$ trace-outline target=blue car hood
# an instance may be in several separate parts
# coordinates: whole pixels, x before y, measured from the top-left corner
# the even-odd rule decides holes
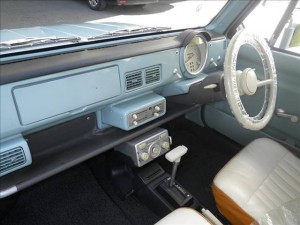
[[[10,47],[12,48],[6,47],[11,43],[21,41],[32,38],[45,38],[49,37],[58,38],[78,38],[79,42],[87,42],[89,38],[104,35],[108,33],[120,30],[127,29],[141,28],[142,26],[138,25],[122,23],[110,22],[100,23],[90,22],[85,23],[77,24],[65,24],[49,26],[45,26],[28,28],[10,29],[6,29],[0,30],[1,54],[4,54],[42,48],[64,45],[74,43],[72,42],[62,42],[45,44],[41,45],[26,46]]]

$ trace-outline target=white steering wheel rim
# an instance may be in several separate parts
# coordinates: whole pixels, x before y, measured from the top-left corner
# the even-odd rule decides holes
[[[265,40],[256,35],[249,33],[245,29],[236,34],[231,40],[227,49],[224,65],[224,84],[227,98],[232,112],[240,124],[245,128],[251,130],[260,130],[264,128],[268,123],[272,117],[275,107],[277,92],[277,78],[275,66],[273,57],[270,49],[268,45]],[[246,111],[241,100],[238,86],[237,71],[236,69],[238,52],[242,45],[245,44],[251,45],[258,53],[261,58],[263,65],[265,76],[266,78],[271,80],[270,84],[267,85],[265,89],[265,94],[264,103],[262,108],[258,115],[251,117],[249,115]]]

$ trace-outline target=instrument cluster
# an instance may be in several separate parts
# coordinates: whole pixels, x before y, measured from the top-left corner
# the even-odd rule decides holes
[[[200,74],[202,70],[203,70],[206,63],[208,53],[207,42],[205,38],[202,34],[197,34],[197,35],[193,37],[191,41],[182,49],[181,54],[181,70],[183,71],[183,75],[187,78],[193,78]]]

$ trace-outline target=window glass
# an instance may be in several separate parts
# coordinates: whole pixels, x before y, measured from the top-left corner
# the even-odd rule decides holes
[[[26,50],[34,48],[38,48],[49,47],[49,45],[58,45],[85,42],[97,40],[113,38],[124,35],[128,36],[138,34],[136,33],[162,32],[168,30],[172,30],[202,27],[208,24],[217,14],[223,7],[228,2],[223,0],[215,1],[208,1],[190,0],[186,1],[170,0],[63,0],[59,1],[47,0],[35,0],[17,1],[1,0],[0,14],[1,36],[1,53]]]
[[[243,22],[244,27],[251,32],[258,34],[264,38],[269,41],[271,37],[282,17],[290,2],[291,1],[282,0],[284,1],[262,1],[250,14]],[[300,16],[299,2],[294,10],[281,33],[275,43],[273,47],[279,48],[298,53],[300,53]]]

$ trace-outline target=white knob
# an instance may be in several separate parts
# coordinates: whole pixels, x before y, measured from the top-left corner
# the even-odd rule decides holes
[[[183,146],[179,146],[169,152],[165,155],[166,159],[171,162],[180,162],[181,158],[185,153],[186,155],[187,149],[188,151],[187,147],[186,147],[182,145]]]
[[[159,113],[154,113],[154,116],[157,117],[159,116]]]
[[[160,107],[159,106],[155,106],[154,108],[156,111],[160,111]]]
[[[157,144],[155,144],[150,151],[150,156],[151,158],[155,158],[158,157],[161,151],[161,147]]]
[[[171,145],[167,142],[163,142],[162,144],[162,148],[169,150],[170,146]]]
[[[145,152],[144,152],[140,154],[141,159],[144,161],[148,160],[149,158],[149,154]]]
[[[133,119],[137,119],[139,117],[135,114],[133,114],[132,117]]]
[[[138,123],[137,121],[133,121],[133,123],[135,126],[139,124]]]
[[[178,71],[176,68],[173,70],[173,74],[177,76],[177,77],[181,79],[182,77],[182,76]]]
[[[210,60],[210,64],[215,65],[213,66],[218,67],[218,65],[214,60],[212,57]]]

